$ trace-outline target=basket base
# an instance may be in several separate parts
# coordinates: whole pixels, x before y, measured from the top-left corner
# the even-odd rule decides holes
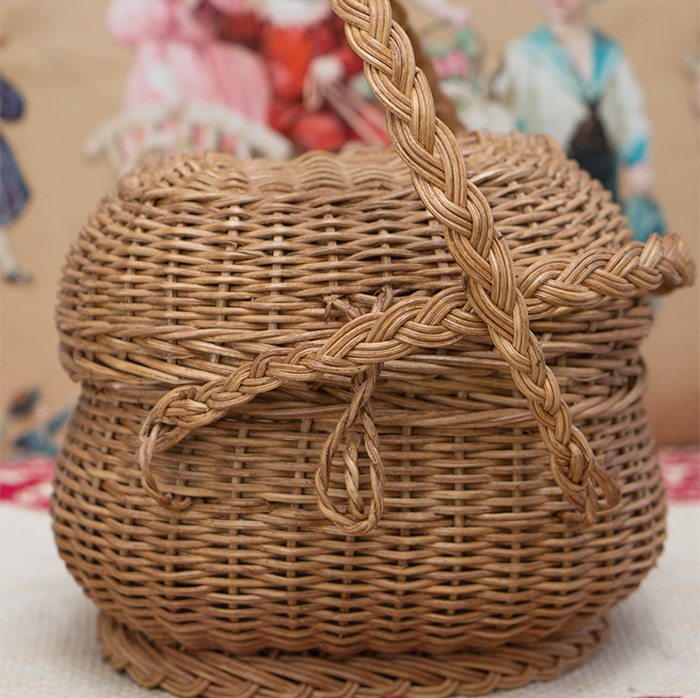
[[[155,645],[144,636],[102,613],[99,620],[98,635],[104,656],[119,671],[125,670],[137,683],[149,688],[160,688],[182,697],[223,698],[376,698],[388,696],[445,698],[457,694],[475,696],[484,695],[494,690],[516,688],[532,681],[551,679],[584,663],[602,647],[609,633],[606,619],[599,619],[573,632],[555,636],[528,646],[511,644],[487,651],[472,651],[442,656],[412,655],[391,656],[361,655],[343,659],[275,651],[253,656],[237,657],[217,651],[188,651],[176,646]]]

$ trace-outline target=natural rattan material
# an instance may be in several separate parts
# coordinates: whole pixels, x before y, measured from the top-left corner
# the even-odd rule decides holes
[[[318,649],[340,656],[365,651],[397,653],[422,650],[438,654],[515,642],[524,643],[583,625],[626,597],[640,582],[661,550],[665,509],[661,477],[639,400],[642,391],[639,376],[630,392],[579,384],[574,416],[600,448],[623,492],[623,503],[612,516],[581,532],[565,521],[566,508],[548,477],[546,459],[523,409],[502,409],[509,393],[471,402],[478,413],[466,419],[453,409],[436,410],[428,399],[405,393],[381,394],[375,412],[387,454],[387,512],[374,533],[348,541],[318,511],[313,477],[317,455],[341,408],[331,396],[293,395],[261,400],[255,412],[232,415],[202,430],[163,458],[162,468],[182,469],[181,489],[198,494],[189,510],[178,515],[166,514],[141,490],[138,467],[132,459],[138,425],[147,409],[149,393],[86,388],[74,418],[57,473],[54,515],[61,552],[71,571],[102,610],[159,643],[178,643],[192,650],[212,648],[246,655],[267,647],[291,651]],[[413,401],[409,424],[395,424],[396,402]],[[477,395],[488,374],[478,374],[462,388]],[[625,365],[631,350],[624,348],[607,359]],[[504,370],[490,374],[493,382],[506,382]],[[450,397],[450,378],[443,378],[445,399]],[[632,405],[615,405],[623,392]],[[620,376],[604,377],[601,383],[620,381]],[[275,421],[280,412],[298,416]]]
[[[465,669],[508,676],[499,647],[529,647],[517,681],[530,679],[533,652],[563,671],[548,640],[588,627],[635,589],[658,557],[664,537],[664,493],[642,399],[646,381],[638,347],[652,325],[650,293],[691,282],[693,269],[681,240],[673,235],[635,244],[611,196],[544,137],[470,135],[459,143],[433,115],[431,95],[400,27],[391,24],[388,0],[333,4],[348,24],[350,41],[370,66],[367,79],[387,108],[396,153],[362,148],[336,156],[313,152],[291,163],[244,161],[214,154],[180,156],[125,176],[84,228],[66,260],[57,314],[63,365],[84,386],[57,465],[52,513],[60,553],[83,588],[109,618],[102,636],[122,663],[149,644],[154,678],[192,660],[198,667],[191,676],[214,676],[208,695],[228,695],[238,684],[216,667],[234,665],[250,696],[265,694],[255,653],[263,651],[272,676],[289,660],[274,652],[353,656],[376,651],[391,677],[392,657],[413,652],[470,657]],[[350,664],[327,658],[317,665],[331,684],[367,691]],[[430,672],[458,687],[449,660],[434,659]],[[300,696],[316,687],[297,671]]]
[[[176,647],[156,647],[141,635],[101,614],[98,632],[104,655],[117,669],[127,671],[136,681],[150,688],[162,688],[179,696],[213,698],[299,698],[327,698],[332,695],[347,698],[372,698],[395,695],[405,698],[444,698],[455,695],[480,696],[497,689],[512,689],[533,681],[551,679],[586,662],[600,649],[608,634],[607,622],[599,620],[574,632],[553,637],[528,647],[505,645],[489,653],[471,652],[438,657],[422,655],[389,656],[361,655],[341,661],[318,656],[279,653],[239,658],[204,651],[188,652]]]

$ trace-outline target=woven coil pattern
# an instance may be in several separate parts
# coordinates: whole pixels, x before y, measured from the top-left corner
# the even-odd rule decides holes
[[[495,346],[511,368],[513,381],[527,400],[551,455],[550,468],[566,499],[585,513],[585,523],[592,523],[599,504],[593,485],[599,484],[610,507],[619,502],[619,491],[596,461],[591,448],[571,419],[555,376],[548,367],[538,340],[530,330],[528,308],[516,281],[513,259],[502,234],[495,229],[492,209],[480,189],[468,179],[463,156],[453,133],[436,117],[430,82],[423,71],[417,70],[409,35],[392,20],[390,0],[366,4],[336,1],[333,8],[346,21],[347,33],[355,51],[364,59],[370,87],[387,109],[388,126],[394,148],[411,169],[414,187],[426,207],[443,225],[447,246],[468,280],[466,294],[477,317],[483,321]],[[154,452],[173,446],[191,429],[220,418],[227,410],[280,385],[280,379],[266,371],[280,356],[270,354],[259,357],[251,368],[255,375],[244,369],[220,383],[178,391],[165,397],[143,429],[140,456],[145,486],[161,505],[179,509],[189,505],[188,499],[176,503],[161,492],[149,468]],[[365,419],[365,446],[371,454],[374,501],[369,516],[354,522],[331,506],[325,493],[328,479],[327,456],[325,449],[318,481],[321,508],[347,533],[362,533],[374,527],[381,508],[381,461],[370,423]],[[327,346],[318,354],[310,347],[286,355],[283,368],[287,380],[314,380],[320,371],[338,371],[337,355],[329,355]],[[376,322],[371,331],[377,341],[390,340],[402,322],[396,307]],[[334,349],[347,349],[350,330],[338,334]],[[341,425],[329,439],[330,456],[344,434]],[[177,428],[162,433],[162,425],[174,422]],[[439,307],[429,307],[436,316],[443,310]],[[190,409],[189,418],[177,413]],[[352,507],[356,520],[360,509]],[[190,401],[189,408],[183,404],[183,397]]]
[[[579,666],[596,653],[608,634],[606,622],[598,621],[576,632],[550,639],[531,647],[505,646],[487,656],[474,652],[438,658],[409,655],[394,657],[360,656],[340,662],[321,657],[285,655],[250,657],[245,663],[230,657],[216,657],[216,667],[212,668],[208,653],[186,653],[175,647],[156,648],[142,635],[116,623],[103,614],[99,623],[99,635],[104,655],[117,669],[127,671],[136,681],[150,688],[159,687],[181,696],[212,698],[297,698],[301,696],[332,698],[372,698],[395,695],[405,698],[445,698],[456,695],[480,696],[497,689],[512,689],[534,680],[546,680]]]
[[[339,155],[313,152],[290,163],[239,161],[220,154],[184,155],[126,175],[104,199],[70,250],[62,278],[57,315],[63,366],[83,388],[56,469],[53,517],[59,551],[79,583],[105,614],[101,629],[106,654],[147,685],[163,685],[182,695],[312,695],[365,696],[377,691],[432,696],[460,690],[477,693],[547,677],[573,665],[600,641],[599,623],[605,613],[634,590],[654,563],[663,544],[665,499],[642,399],[646,382],[638,346],[652,326],[651,294],[691,283],[693,267],[681,238],[672,235],[635,244],[609,194],[542,136],[470,134],[458,141],[436,116],[427,80],[415,66],[409,40],[383,0],[332,3],[347,25],[351,45],[365,59],[369,83],[386,107],[395,152],[359,148]],[[420,653],[423,671],[401,683],[406,653]],[[377,652],[377,675],[358,671],[368,652]],[[314,655],[302,669],[289,658],[304,651]],[[183,669],[179,680],[162,678],[169,667]]]
[[[483,324],[465,304],[462,272],[446,249],[438,225],[414,194],[408,170],[388,151],[359,151],[337,156],[313,153],[289,164],[239,163],[224,155],[187,156],[125,178],[85,228],[68,258],[59,311],[64,364],[84,388],[57,469],[54,515],[61,553],[85,589],[109,615],[157,640],[248,654],[266,647],[350,654],[369,649],[386,653],[421,650],[439,653],[531,640],[579,626],[628,595],[653,563],[663,539],[663,490],[641,401],[645,382],[638,348],[652,321],[649,297],[639,294],[638,278],[654,287],[677,279],[670,240],[654,240],[618,262],[614,250],[627,250],[625,222],[600,186],[559,156],[548,140],[515,135],[471,138],[463,143],[468,168],[491,174],[479,183],[506,233],[533,314],[532,324],[577,424],[622,492],[622,504],[588,528],[578,530],[576,510],[560,496],[536,422]],[[186,392],[194,379],[212,394],[243,368],[254,396],[213,419],[205,396],[192,395],[166,404],[187,422],[198,408],[204,420],[168,449],[154,455],[151,472],[163,491],[190,505],[179,512],[163,509],[144,488],[138,460],[139,434],[166,397]],[[346,538],[318,507],[317,481],[322,454],[327,452],[329,502],[349,520],[354,506],[370,519],[373,500],[371,453],[364,447],[363,409],[369,406],[384,470],[381,519],[363,537]],[[616,294],[606,292],[595,273],[580,276],[568,310],[552,302],[551,280],[567,276],[566,258],[577,258],[583,249],[593,261]],[[304,363],[257,363],[260,356],[326,356],[351,327],[350,349],[306,379]],[[371,329],[395,307],[414,309],[391,341],[376,341]],[[333,457],[327,445],[340,423],[350,436]],[[545,282],[532,281],[541,258]],[[356,368],[382,365],[378,376]]]

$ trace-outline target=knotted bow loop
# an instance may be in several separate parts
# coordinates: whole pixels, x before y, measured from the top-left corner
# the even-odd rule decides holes
[[[383,513],[384,468],[380,450],[380,440],[372,414],[371,401],[382,367],[381,362],[370,366],[366,372],[353,378],[353,397],[324,444],[315,478],[320,511],[344,533],[351,535],[368,533],[375,528]],[[371,316],[378,317],[367,336],[367,342],[377,343],[394,334],[397,317],[384,313],[392,304],[393,292],[386,286],[373,305]],[[344,441],[345,485],[351,517],[342,512],[333,503],[330,493],[332,461],[342,441]],[[358,456],[360,439],[357,434],[350,431],[359,418],[364,432],[364,447],[369,459],[370,484],[372,496],[368,508],[364,504],[360,492],[360,476]],[[351,321],[361,316],[358,310],[345,301],[339,300],[332,303],[343,311]]]
[[[482,341],[487,331],[485,323],[466,300],[463,285],[457,285],[432,295],[419,293],[390,302],[385,299],[378,310],[362,315],[342,298],[329,297],[327,308],[339,307],[351,320],[334,332],[327,342],[270,350],[226,376],[200,386],[176,387],[161,398],[151,411],[140,430],[138,459],[145,489],[156,502],[169,509],[182,509],[191,501],[162,493],[152,472],[152,457],[171,448],[192,431],[219,420],[229,411],[287,382],[313,382],[330,375],[352,378],[385,361],[400,359],[419,349],[432,350],[450,346],[463,339]],[[553,258],[544,262],[546,274],[537,273],[542,265],[539,261],[521,272],[518,281],[529,314],[544,319],[564,306],[580,309],[593,306],[608,298],[628,298],[692,283],[693,264],[684,241],[675,235],[653,236],[645,243],[631,243],[622,250],[597,249],[574,260]],[[551,455],[551,473],[567,499],[593,521],[597,497],[591,482],[596,482],[611,505],[617,501],[616,489],[600,465],[595,463],[582,435],[571,429],[570,418],[554,423],[549,411],[561,394],[552,382],[549,392],[542,392],[542,405],[535,401],[529,403]],[[531,390],[533,385],[513,376],[519,388]],[[561,430],[556,439],[544,438],[557,428]],[[563,448],[561,444],[567,440],[577,448]],[[529,359],[539,371],[536,354]]]
[[[378,364],[371,367],[363,377],[358,376],[353,379],[354,397],[324,444],[315,478],[320,511],[344,533],[354,535],[367,533],[374,529],[381,518],[383,511],[384,468],[380,451],[380,440],[373,418],[370,401],[382,366]],[[332,461],[342,441],[344,444],[343,460],[345,465],[344,482],[348,500],[349,516],[334,505],[331,496],[331,473]],[[360,492],[359,447],[361,440],[357,434],[349,431],[359,418],[364,432],[364,446],[369,459],[371,498],[368,507],[364,504]]]
[[[417,65],[411,41],[403,28],[393,19],[391,0],[331,0],[332,9],[345,22],[348,41],[356,53],[364,60],[366,79],[377,99],[386,109],[388,130],[394,149],[411,171],[414,188],[428,211],[442,224],[445,241],[454,259],[464,272],[466,296],[472,309],[486,326],[493,345],[509,366],[514,383],[526,399],[551,455],[551,469],[554,477],[564,488],[565,496],[584,512],[586,523],[593,523],[598,504],[593,483],[597,480],[611,507],[619,500],[619,493],[606,476],[581,432],[572,423],[568,406],[562,397],[556,377],[548,366],[539,341],[530,328],[530,317],[525,297],[518,283],[514,262],[507,243],[495,225],[493,211],[483,192],[468,176],[463,154],[452,130],[436,116],[434,95],[424,73]]]

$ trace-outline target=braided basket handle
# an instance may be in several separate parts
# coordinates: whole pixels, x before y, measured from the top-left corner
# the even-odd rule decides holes
[[[324,445],[316,478],[320,510],[346,534],[369,532],[381,518],[383,505],[383,468],[369,402],[383,361],[400,359],[416,350],[449,346],[486,325],[494,346],[509,365],[515,385],[526,398],[550,455],[550,470],[566,499],[584,514],[584,522],[593,522],[598,506],[597,483],[610,507],[620,499],[616,486],[597,463],[584,435],[573,424],[555,376],[546,364],[540,344],[529,328],[529,311],[539,316],[554,304],[587,308],[608,297],[627,298],[652,291],[663,291],[692,282],[693,264],[681,238],[652,236],[646,244],[633,242],[618,250],[594,249],[573,260],[548,260],[548,272],[536,281],[525,274],[517,286],[512,256],[501,234],[495,229],[491,208],[482,193],[467,178],[464,159],[453,132],[437,116],[427,75],[417,67],[409,35],[392,19],[390,0],[330,0],[334,10],[345,22],[349,43],[364,60],[367,79],[376,96],[386,108],[388,128],[395,149],[410,168],[417,193],[433,216],[444,225],[447,245],[468,279],[466,304],[462,287],[448,288],[432,297],[415,297],[392,302],[390,291],[383,292],[371,313],[354,315],[321,346],[311,344],[270,350],[226,376],[199,386],[176,387],[160,399],[141,426],[138,459],[146,492],[163,507],[176,511],[188,507],[190,498],[162,493],[151,469],[153,454],[167,451],[194,430],[223,418],[228,412],[288,382],[313,382],[333,374],[352,378],[355,395]],[[343,443],[350,516],[336,508],[330,497],[330,464]],[[359,441],[349,430],[357,419],[363,423],[365,449],[370,461],[371,502],[367,507],[360,498],[357,460]]]
[[[347,38],[353,49],[365,61],[365,76],[375,96],[386,109],[388,130],[393,147],[410,169],[416,192],[430,213],[443,224],[447,246],[467,278],[467,299],[488,329],[493,345],[509,365],[514,383],[527,400],[544,442],[551,454],[551,470],[566,499],[584,513],[586,522],[593,522],[598,505],[594,484],[600,485],[610,507],[619,502],[619,491],[596,460],[584,435],[573,423],[556,378],[547,365],[540,343],[530,330],[528,310],[523,295],[517,285],[513,259],[503,236],[496,230],[491,209],[483,193],[468,180],[463,154],[454,134],[446,124],[436,117],[435,102],[426,74],[417,67],[411,40],[402,27],[392,19],[392,0],[331,0],[332,9],[345,23]]]
[[[405,32],[413,48],[416,66],[422,70],[429,84],[435,105],[436,114],[449,129],[458,134],[467,132],[466,128],[459,118],[454,101],[443,91],[433,62],[424,49],[420,36],[415,31],[400,0],[391,0],[393,19]]]

